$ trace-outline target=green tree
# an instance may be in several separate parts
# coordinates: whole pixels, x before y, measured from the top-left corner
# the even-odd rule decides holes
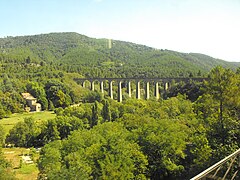
[[[94,91],[89,91],[83,98],[83,102],[85,102],[92,103],[96,101],[101,102],[103,98],[102,93]]]
[[[55,120],[57,125],[57,129],[59,133],[60,138],[63,139],[68,137],[72,131],[76,130],[80,130],[84,128],[84,124],[82,120],[74,116],[58,116],[53,120]]]
[[[16,145],[17,146],[21,147],[25,147],[27,143],[26,140],[26,136],[28,129],[25,123],[24,122],[21,122],[17,123],[10,131],[8,136],[7,134],[6,141],[8,143],[12,143]]]
[[[4,74],[3,79],[3,83],[1,87],[2,91],[5,92],[12,92],[13,90],[13,84],[11,80],[7,74]]]
[[[94,126],[91,130],[74,131],[72,135],[66,140],[62,142],[62,146],[56,146],[55,150],[47,148],[56,143],[46,145],[43,149],[44,154],[42,153],[40,157],[39,164],[41,166],[40,170],[40,174],[45,174],[50,180],[59,177],[66,177],[69,179],[76,179],[83,178],[87,179],[91,178],[96,179],[130,179],[135,178],[144,179],[146,170],[147,160],[141,151],[139,146],[130,139],[131,135],[121,124],[109,122],[107,123],[101,124]],[[57,155],[61,151],[61,156],[49,161],[46,156],[54,151]],[[54,167],[57,165],[57,168]],[[50,169],[55,168],[54,170]]]
[[[11,168],[11,164],[7,161],[6,160],[3,155],[2,149],[0,146],[0,179],[5,180],[15,180],[18,178],[15,178],[14,174]]]
[[[32,83],[28,83],[26,86],[28,92],[35,97],[36,97],[39,102],[40,103],[41,103],[43,111],[44,110],[48,109],[47,108],[47,100],[45,91],[43,87],[44,86],[39,85],[39,83],[35,82],[30,82]]]
[[[26,59],[26,63],[29,64],[31,63],[31,59],[29,55]]]
[[[4,110],[2,106],[0,106],[0,119],[1,119],[7,116],[7,112]]]
[[[47,95],[47,99],[53,102],[54,106],[57,107],[65,107],[69,106],[72,102],[72,100],[70,96],[71,92],[69,88],[61,82],[54,80],[49,80],[45,85],[45,90]]]
[[[109,100],[104,100],[103,103],[102,116],[104,121],[111,121],[111,118],[110,105],[108,101]]]
[[[185,152],[187,141],[188,136],[187,131],[187,127],[181,123],[175,120],[159,120],[149,119],[141,126],[135,130],[138,138],[138,143],[141,147],[144,153],[148,158],[149,165],[148,166],[149,176],[153,179],[160,178],[158,179],[164,178],[168,178],[170,179],[178,176],[184,169],[184,165],[183,167],[182,161],[186,156]]]
[[[53,103],[50,99],[48,102],[48,110],[51,111],[55,110],[55,108]]]
[[[203,119],[205,125],[208,130],[208,138],[211,146],[214,151],[214,156],[218,159],[222,158],[230,152],[237,148],[237,143],[239,146],[239,138],[237,138],[239,134],[239,129],[240,125],[239,120],[239,102],[240,98],[239,85],[240,83],[238,75],[229,69],[225,69],[221,67],[216,67],[211,71],[209,75],[209,79],[206,83],[205,94],[199,98],[196,104],[196,111],[199,117]]]
[[[34,119],[30,117],[31,118],[26,118],[25,117],[24,122],[18,122],[10,131],[6,138],[6,142],[15,144],[16,146],[23,147],[30,147],[35,145],[35,139],[39,132]]]
[[[53,119],[52,119],[45,122],[44,122],[41,128],[41,134],[39,135],[39,139],[41,140],[43,144],[46,144],[52,141],[59,140],[60,138],[60,134],[57,127],[57,122]]]
[[[66,107],[70,105],[71,101],[71,97],[69,95],[65,94],[64,94],[62,90],[59,90],[56,95],[55,103],[57,107]]]
[[[16,113],[23,112],[23,108],[22,105],[24,102],[21,96],[16,92],[15,91],[10,93],[11,92],[2,93],[0,90],[0,112],[2,118],[7,116],[12,113]]]
[[[61,167],[61,155],[59,149],[60,149],[62,145],[61,141],[57,140],[59,141],[55,141],[46,145],[42,149],[40,153],[40,157],[38,161],[38,167],[40,172],[42,172],[39,175],[39,179],[46,179],[46,176],[48,176],[48,179],[62,179],[60,178],[59,178]]]
[[[5,133],[4,129],[2,125],[0,125],[0,148],[4,145],[5,141]]]
[[[92,127],[98,124],[99,116],[98,115],[99,111],[98,113],[99,110],[98,103],[96,100],[94,104],[92,107],[92,117],[90,127]]]

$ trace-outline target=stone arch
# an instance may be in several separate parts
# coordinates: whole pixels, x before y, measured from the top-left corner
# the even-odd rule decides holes
[[[165,91],[171,87],[171,82],[173,81],[178,82],[182,81],[186,82],[190,80],[199,81],[203,81],[208,79],[206,78],[75,78],[74,80],[81,82],[83,87],[87,87],[86,83],[90,89],[94,91],[95,89],[95,82],[99,83],[100,84],[100,88],[99,88],[102,93],[104,93],[104,92],[104,85],[107,81],[108,87],[108,94],[112,100],[113,98],[113,86],[116,82],[117,83],[118,89],[118,96],[117,98],[120,103],[122,100],[122,90],[123,86],[122,86],[124,83],[126,88],[127,86],[127,92],[130,98],[132,95],[132,90],[131,83],[134,82],[136,83],[136,98],[139,99],[141,98],[141,85],[145,84],[143,89],[142,87],[142,92],[143,90],[145,95],[145,99],[150,99],[150,84],[154,90],[154,95],[157,100],[160,98],[160,89],[164,91]],[[105,87],[106,90],[107,88],[107,87]]]

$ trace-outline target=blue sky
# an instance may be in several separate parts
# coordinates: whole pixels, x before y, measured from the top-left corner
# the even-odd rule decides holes
[[[23,0],[0,0],[0,14],[1,20],[0,33],[0,37],[40,34],[54,32],[75,32],[97,38],[109,38],[142,44],[160,49],[166,49],[189,53],[190,52],[196,52],[206,54],[216,58],[232,61],[240,61],[240,0],[120,0]]]

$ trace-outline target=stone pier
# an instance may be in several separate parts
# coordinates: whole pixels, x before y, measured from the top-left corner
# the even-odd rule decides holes
[[[118,102],[122,102],[122,90],[121,83],[123,82],[119,81],[118,84]]]
[[[140,83],[140,81],[136,81],[136,99],[140,99],[141,97],[140,98],[141,94]]]
[[[95,90],[94,87],[94,81],[91,81],[91,90],[94,91]]]
[[[104,93],[104,87],[103,83],[105,82],[101,81],[100,82],[100,89],[101,93]]]
[[[109,95],[112,100],[113,98],[113,81],[109,81]]]
[[[158,82],[155,82],[154,93],[155,96],[158,101],[159,98],[159,86]]]
[[[149,84],[149,82],[145,82],[145,99],[149,99],[150,97]]]
[[[130,98],[131,96],[131,81],[128,81],[127,84],[127,92]]]

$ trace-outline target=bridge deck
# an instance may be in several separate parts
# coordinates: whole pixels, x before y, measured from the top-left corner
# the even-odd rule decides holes
[[[135,81],[133,80],[138,81],[167,81],[169,82],[173,80],[178,81],[186,81],[184,82],[192,80],[197,81],[201,81],[208,80],[208,78],[183,78],[179,77],[173,78],[172,77],[166,78],[137,78],[133,77],[129,78],[114,78],[106,77],[104,78],[74,78],[74,80],[81,81],[107,81],[105,80],[110,81]]]

